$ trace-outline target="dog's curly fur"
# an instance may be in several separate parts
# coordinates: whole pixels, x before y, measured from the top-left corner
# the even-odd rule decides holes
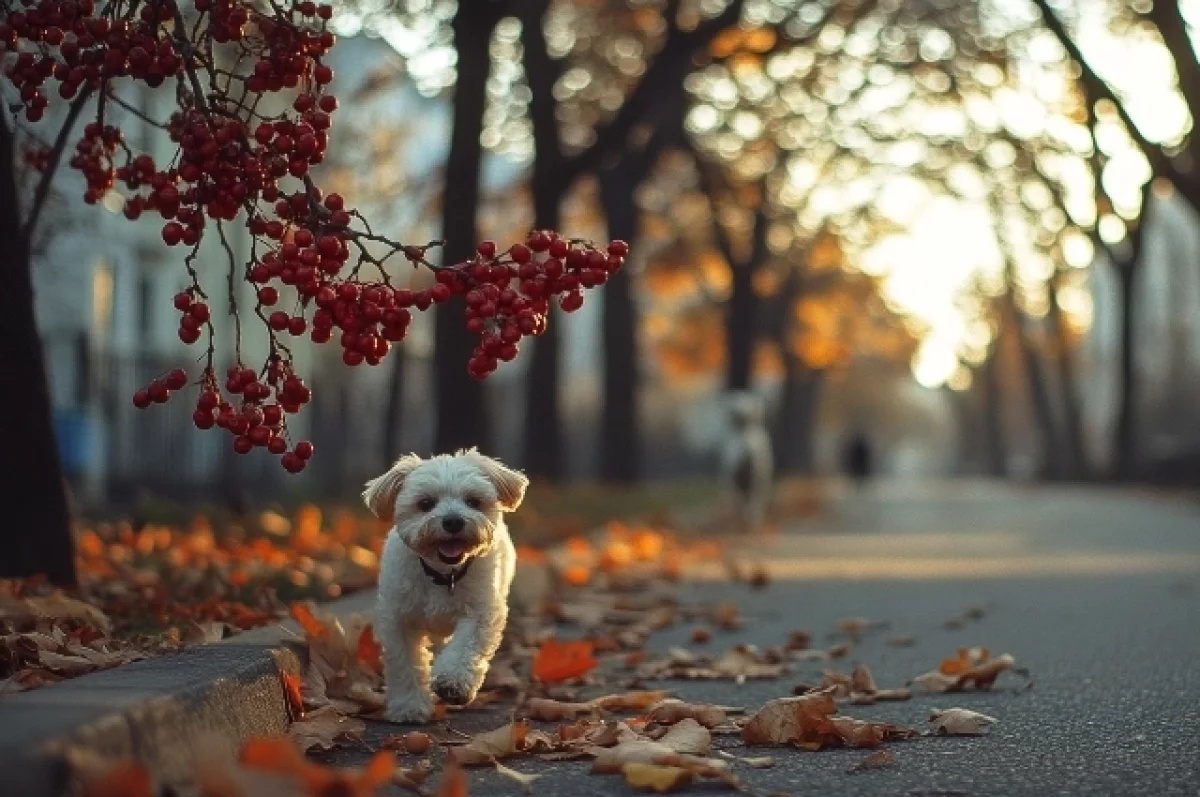
[[[386,719],[402,723],[425,723],[433,717],[433,693],[448,704],[462,705],[472,701],[483,683],[490,661],[499,647],[507,618],[507,602],[517,556],[502,515],[519,507],[529,482],[525,476],[472,449],[425,459],[412,455],[402,456],[389,471],[368,483],[362,497],[375,516],[394,522],[383,550],[377,600],[376,626],[384,651],[384,674],[387,687]],[[444,577],[462,572],[459,584],[436,583],[422,564]]]

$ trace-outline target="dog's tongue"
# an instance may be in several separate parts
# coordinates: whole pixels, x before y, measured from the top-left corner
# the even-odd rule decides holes
[[[440,556],[448,560],[456,560],[462,557],[466,551],[468,546],[465,542],[455,541],[445,541],[438,544],[438,552]]]

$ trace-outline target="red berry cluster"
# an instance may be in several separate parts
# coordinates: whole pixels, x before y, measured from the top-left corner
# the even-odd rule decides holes
[[[305,336],[318,345],[337,338],[346,365],[377,365],[407,333],[413,313],[463,296],[467,328],[480,339],[467,370],[480,380],[517,355],[521,339],[543,332],[553,303],[570,313],[583,305],[583,290],[601,285],[623,264],[628,245],[614,240],[604,250],[542,230],[502,252],[486,241],[468,262],[435,266],[426,260],[428,246],[406,246],[375,234],[338,193],[324,194],[313,181],[312,169],[324,161],[338,100],[327,90],[335,75],[322,61],[336,41],[327,27],[332,7],[307,0],[277,0],[264,5],[247,0],[196,0],[186,17],[174,0],[129,0],[97,6],[94,0],[0,0],[0,60],[29,121],[41,120],[49,103],[46,81],[58,80],[58,96],[69,101],[85,88],[101,94],[95,119],[87,124],[69,162],[86,180],[85,202],[96,203],[116,189],[124,193],[124,215],[132,221],[153,213],[162,219],[161,238],[167,246],[190,248],[184,260],[191,285],[174,297],[180,341],[191,346],[208,333],[194,422],[199,429],[224,428],[240,454],[259,448],[279,456],[286,470],[300,472],[314,449],[304,440],[288,450],[286,417],[310,402],[311,391],[294,371],[284,336]],[[193,264],[207,229],[236,221],[245,225],[253,241],[249,263],[235,263],[228,247],[230,277],[241,277],[255,288],[255,313],[266,326],[270,353],[259,372],[238,363],[220,381],[214,361],[216,332],[206,294]],[[118,127],[104,121],[105,105],[120,102],[115,88],[121,79],[174,88],[179,107],[161,128],[178,149],[166,165],[131,149]],[[436,273],[429,289],[396,288],[382,265],[395,253]],[[135,393],[138,408],[164,402],[188,384],[187,373],[177,368]],[[58,161],[53,147],[26,147],[26,163],[48,173]],[[234,71],[219,68],[210,56],[216,44],[225,47]],[[286,93],[286,103],[262,101],[265,95]],[[364,265],[379,274],[359,276]]]

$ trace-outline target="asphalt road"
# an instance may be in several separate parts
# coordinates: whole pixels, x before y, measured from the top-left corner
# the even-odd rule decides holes
[[[757,794],[844,795],[1200,795],[1200,503],[1099,492],[959,485],[917,489],[897,485],[840,501],[830,516],[785,528],[776,536],[744,543],[744,551],[767,564],[774,577],[762,592],[719,581],[713,573],[681,588],[684,599],[699,601],[735,600],[747,621],[741,631],[717,633],[707,647],[718,652],[740,641],[778,647],[798,627],[810,631],[820,646],[839,618],[859,616],[888,622],[889,630],[864,636],[840,669],[858,660],[870,666],[880,687],[897,686],[962,647],[980,645],[1013,655],[1033,673],[1033,688],[1017,692],[1022,679],[1003,677],[994,692],[915,696],[910,702],[845,707],[842,713],[921,728],[931,708],[966,707],[999,719],[988,737],[921,738],[889,745],[897,763],[885,769],[849,774],[846,770],[866,755],[862,750],[776,751],[773,769],[739,769],[743,782]],[[822,664],[803,663],[782,680],[748,682],[667,682],[683,699],[756,707],[802,681],[819,682]],[[618,776],[589,776],[587,761],[554,763],[518,759],[506,763],[522,772],[542,774],[533,792],[544,797],[634,793]],[[471,795],[518,795],[520,788],[488,770],[471,770]],[[501,715],[465,714],[454,717],[455,728],[475,731],[504,723]],[[677,626],[652,637],[653,649],[686,643],[690,626]],[[954,629],[945,624],[971,607],[982,607],[985,616]],[[330,759],[348,765],[366,760],[366,752],[344,749]],[[369,742],[403,729],[380,723],[369,727]],[[908,648],[886,644],[892,634],[911,634],[917,641]],[[684,793],[709,794],[717,789],[709,783]],[[718,746],[732,747],[735,740],[718,737]]]

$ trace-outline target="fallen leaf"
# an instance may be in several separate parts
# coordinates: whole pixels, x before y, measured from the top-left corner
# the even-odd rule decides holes
[[[391,782],[395,785],[413,792],[422,793],[431,768],[430,762],[426,760],[421,762],[416,766],[412,768],[397,767],[393,773]]]
[[[598,663],[593,656],[594,644],[587,640],[563,642],[551,638],[543,642],[534,659],[532,671],[533,677],[543,683],[556,683],[581,677],[596,667]]]
[[[846,772],[851,773],[860,772],[870,770],[886,768],[895,764],[897,759],[887,750],[878,750],[868,755],[860,761],[848,768]]]
[[[142,763],[130,758],[124,758],[116,761],[103,770],[87,778],[83,785],[83,797],[154,797],[155,793],[154,783],[148,769]]]
[[[622,771],[628,784],[638,789],[660,793],[670,792],[688,785],[692,780],[692,774],[689,770],[679,767],[640,763],[629,763],[622,766]]]
[[[526,737],[530,730],[530,725],[525,722],[515,722],[475,736],[465,745],[449,749],[449,759],[458,764],[468,766],[486,765],[524,751]]]
[[[869,668],[862,664],[857,664],[850,677],[850,688],[851,692],[860,692],[873,693],[879,690]]]
[[[642,711],[666,699],[669,693],[664,690],[642,690],[599,697],[592,700],[590,704],[605,711],[615,712],[622,711]]]
[[[365,730],[365,723],[358,719],[345,716],[329,705],[308,713],[304,719],[291,724],[288,729],[288,733],[302,751],[331,749],[344,741],[362,742],[362,734]]]
[[[695,627],[691,633],[690,638],[691,644],[707,644],[711,639],[711,633],[707,628],[701,627]]]
[[[811,635],[808,631],[802,630],[791,631],[785,649],[789,651],[800,651],[808,649],[811,643]]]
[[[297,674],[281,672],[281,681],[290,718],[294,721],[304,718],[304,703],[302,695],[303,678]]]
[[[726,711],[719,707],[708,704],[691,704],[675,699],[665,699],[653,705],[649,710],[647,715],[650,720],[660,724],[669,725],[690,719],[707,728],[712,728],[722,724],[726,721]]]
[[[746,745],[794,745],[807,750],[817,750],[830,746],[873,747],[886,740],[912,737],[915,732],[889,724],[865,721],[836,715],[837,707],[831,688],[797,697],[778,698],[769,702],[747,721],[742,730],[743,740]]]
[[[916,642],[916,638],[911,635],[892,635],[886,640],[888,645],[899,647],[906,647],[914,645]]]
[[[676,752],[694,755],[707,755],[711,752],[712,736],[709,730],[699,723],[695,719],[687,718],[669,727],[666,734],[656,740]]]
[[[444,769],[435,792],[435,797],[467,797],[468,793],[467,779],[461,767],[451,758]]]
[[[526,703],[523,709],[523,715],[531,719],[550,722],[571,721],[582,715],[596,714],[597,707],[592,703],[571,703],[542,698],[531,698]]]
[[[497,773],[517,783],[523,790],[527,794],[533,795],[532,784],[542,776],[535,774],[530,774],[522,773],[504,766],[497,761],[494,765]]]
[[[376,638],[371,624],[367,624],[362,630],[357,641],[355,659],[368,670],[377,674],[382,674],[382,646]]]
[[[957,691],[973,686],[977,689],[984,690],[990,689],[998,677],[1006,671],[1023,672],[1016,667],[1015,657],[1008,653],[995,657],[990,657],[987,648],[960,649],[956,656],[944,660],[937,669],[917,676],[912,680],[931,692],[942,692]]]
[[[856,640],[863,634],[869,631],[886,628],[888,623],[884,621],[878,621],[860,617],[851,617],[838,619],[836,623],[838,634],[844,635]]]
[[[941,735],[982,735],[987,732],[987,728],[997,722],[995,718],[970,710],[962,708],[952,708],[931,711],[929,722],[933,724],[935,732]]]
[[[712,617],[712,621],[715,626],[722,630],[738,630],[742,624],[739,615],[738,607],[732,603],[725,602],[717,605],[713,611]]]

